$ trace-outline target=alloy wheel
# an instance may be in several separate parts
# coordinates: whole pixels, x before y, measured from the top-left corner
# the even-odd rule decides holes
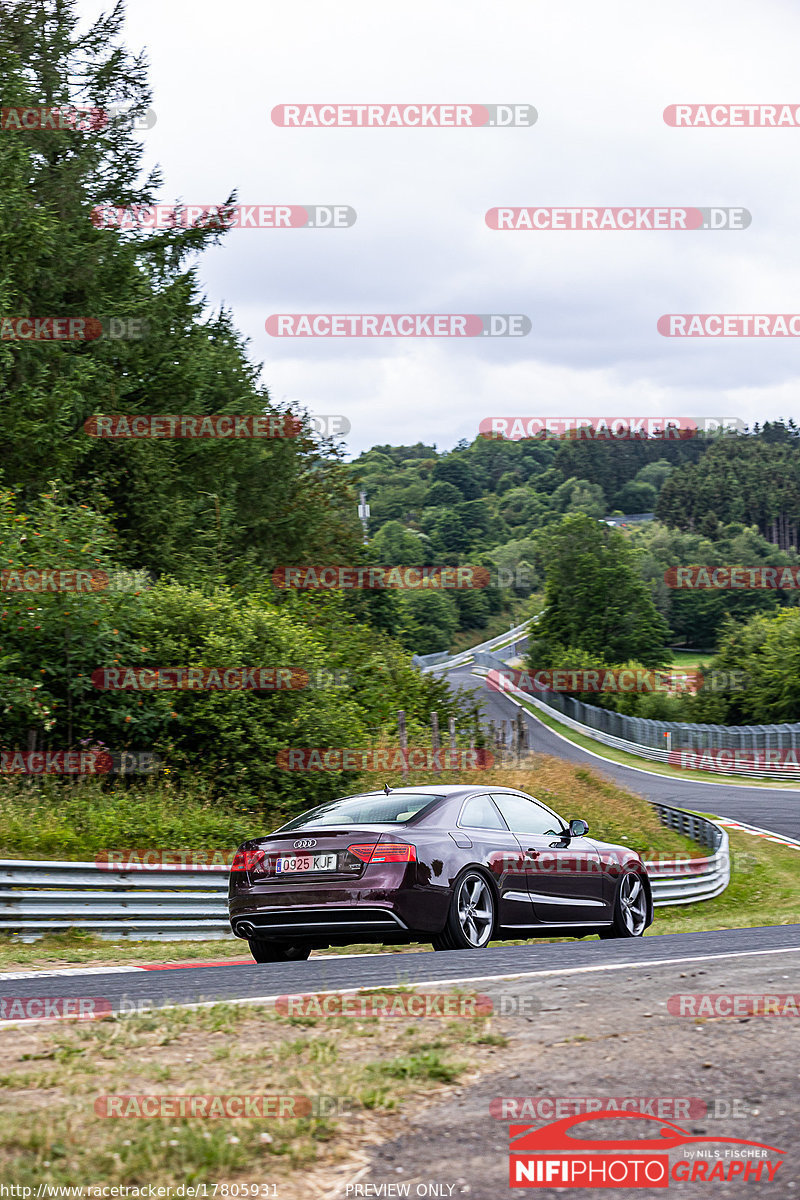
[[[494,922],[494,908],[493,899],[488,883],[478,874],[469,874],[463,880],[459,888],[457,903],[458,919],[463,936],[470,946],[478,948],[486,944],[490,938]]]
[[[635,873],[629,873],[622,880],[620,892],[620,910],[625,925],[631,936],[638,936],[644,928],[647,910],[647,903],[645,891],[640,878]]]

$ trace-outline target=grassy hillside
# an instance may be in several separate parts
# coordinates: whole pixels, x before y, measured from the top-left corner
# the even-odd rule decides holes
[[[233,851],[244,839],[268,832],[286,820],[288,815],[266,799],[263,808],[255,813],[238,808],[235,794],[222,801],[209,799],[200,788],[192,792],[161,781],[134,789],[104,790],[100,783],[88,781],[71,788],[43,780],[33,783],[6,781],[0,787],[0,858],[91,860],[99,853],[117,849],[164,849]],[[698,853],[696,845],[664,828],[646,801],[588,771],[546,756],[533,756],[527,769],[496,768],[478,773],[442,772],[441,783],[459,782],[518,787],[538,796],[566,818],[583,817],[594,835],[612,841],[624,841],[647,856]],[[364,775],[341,790],[344,795],[383,786],[385,776]],[[429,773],[410,773],[409,784],[431,783],[437,778]],[[401,777],[390,778],[390,785],[402,786]]]

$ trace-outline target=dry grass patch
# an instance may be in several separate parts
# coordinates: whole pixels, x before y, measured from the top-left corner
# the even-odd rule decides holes
[[[461,1019],[390,1017],[379,1019],[284,1017],[267,1008],[219,1004],[205,1009],[176,1009],[90,1022],[1,1028],[0,1177],[17,1185],[112,1183],[125,1185],[238,1182],[275,1182],[282,1198],[311,1195],[310,1177],[326,1178],[359,1165],[353,1147],[383,1140],[391,1114],[406,1104],[429,1104],[449,1086],[492,1063],[491,1055],[506,1042],[483,1016]],[[224,1118],[113,1119],[97,1116],[93,1106],[97,1096],[116,1095],[235,1095],[310,1096],[313,1114],[290,1119]]]

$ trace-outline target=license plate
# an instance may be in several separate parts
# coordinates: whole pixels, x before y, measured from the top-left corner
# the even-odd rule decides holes
[[[336,869],[337,857],[335,853],[319,855],[296,855],[279,858],[276,864],[276,873],[308,872],[317,871],[332,871]]]

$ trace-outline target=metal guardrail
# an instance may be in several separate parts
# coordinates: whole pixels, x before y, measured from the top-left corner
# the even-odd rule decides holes
[[[656,862],[650,861],[646,864],[653,894],[654,906],[661,907],[695,902],[710,899],[724,891],[730,882],[730,861],[729,838],[726,830],[711,820],[657,801],[650,800],[664,825],[712,850],[711,854],[705,857]]]
[[[497,689],[522,698],[527,703],[553,717],[560,723],[599,743],[643,758],[692,770],[705,770],[708,774],[737,775],[800,781],[800,725],[742,727],[701,725],[632,717],[588,704],[557,693],[542,692],[546,699],[516,688],[502,672],[508,670],[505,663],[494,654],[483,652],[474,661],[482,668],[502,673],[497,680]],[[785,747],[796,743],[796,763],[786,760],[772,766],[747,759],[776,750],[783,736]],[[642,736],[650,737],[652,744],[618,736],[567,714],[566,708],[607,727],[614,723],[627,730],[639,730]],[[711,739],[715,756],[702,755]],[[765,745],[749,747],[747,737],[754,741],[761,740]],[[667,745],[663,745],[665,732],[669,734]]]
[[[527,636],[531,620],[527,620],[495,637],[452,656],[446,653],[424,656],[413,655],[412,662],[420,666],[421,673],[426,673],[432,670],[449,670],[466,664],[476,659],[476,654],[505,649],[513,650],[527,641]],[[510,653],[505,657],[512,657]]]
[[[423,655],[414,654],[411,659],[412,665],[416,666],[422,670],[434,666],[447,660],[450,656],[448,651],[444,651]]]
[[[90,862],[0,860],[0,931],[13,932],[30,941],[47,933],[77,929],[111,939],[198,940],[232,937],[226,910],[228,866],[179,871],[148,867],[109,870]]]
[[[153,940],[206,940],[232,937],[227,914],[228,867],[178,870],[147,866],[109,870],[90,862],[4,860],[0,862],[0,931],[14,934],[29,942],[48,933],[59,933],[76,929],[110,939]],[[662,804],[657,804],[663,822],[714,850],[709,857],[647,864],[656,906],[690,903],[718,895],[727,885],[730,875],[727,832],[707,820]]]

